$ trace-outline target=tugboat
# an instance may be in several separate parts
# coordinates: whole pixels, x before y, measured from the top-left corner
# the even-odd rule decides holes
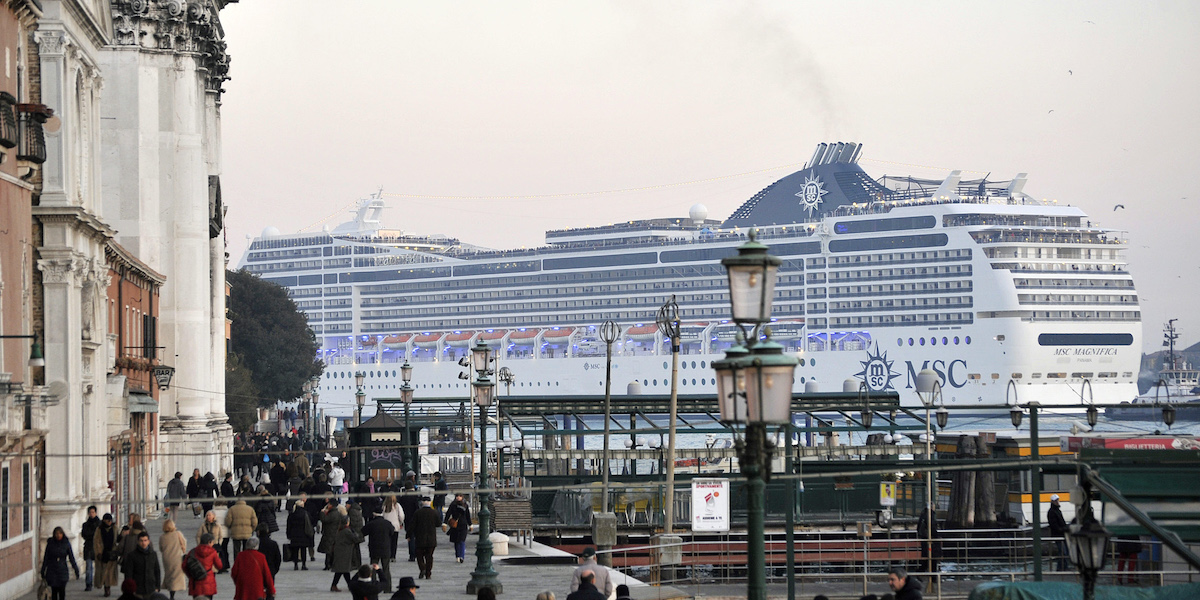
[[[1176,352],[1175,345],[1180,335],[1175,325],[1176,319],[1170,319],[1164,330],[1164,346],[1168,348],[1166,367],[1160,371],[1158,379],[1147,393],[1140,395],[1131,403],[1124,403],[1120,406],[1107,408],[1105,413],[1108,418],[1118,420],[1157,421],[1162,419],[1169,427],[1175,421],[1200,421],[1200,370],[1193,367]]]

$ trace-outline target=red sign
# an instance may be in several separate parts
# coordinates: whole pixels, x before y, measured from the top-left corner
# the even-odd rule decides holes
[[[1192,437],[1154,436],[1131,437],[1125,438],[1063,436],[1059,447],[1066,452],[1077,452],[1082,448],[1118,449],[1133,450],[1200,450],[1200,438]]]

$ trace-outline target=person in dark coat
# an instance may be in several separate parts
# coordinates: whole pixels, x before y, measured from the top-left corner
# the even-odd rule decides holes
[[[332,561],[332,551],[334,540],[344,524],[348,524],[348,520],[344,511],[344,507],[337,506],[336,500],[331,498],[320,518],[321,528],[321,537],[318,544],[317,550],[325,554],[325,570],[330,570]]]
[[[414,493],[415,491],[412,486],[406,484],[404,493],[398,497],[398,501],[403,512],[405,520],[404,526],[408,549],[408,561],[412,562],[416,560],[416,552],[415,539],[412,534],[413,526],[412,519],[420,508],[419,497]]]
[[[350,573],[355,571],[362,565],[360,545],[363,540],[362,535],[349,526],[349,522],[344,522],[333,540],[331,568],[335,574],[330,590],[334,592],[340,591],[337,585],[340,579],[344,577],[348,585],[351,578]]]
[[[438,471],[433,474],[434,482],[433,486],[435,494],[433,497],[432,506],[439,513],[439,517],[444,516],[446,493],[448,486],[446,481],[442,472]]]
[[[1050,536],[1056,538],[1064,538],[1068,530],[1068,526],[1062,512],[1058,495],[1054,493],[1051,497],[1051,505],[1047,513],[1047,523],[1049,527]],[[1055,540],[1055,544],[1058,555],[1058,570],[1065,570],[1067,566],[1068,554],[1066,550],[1066,544],[1064,539]]]
[[[285,496],[287,493],[287,484],[288,478],[286,474],[286,469],[284,461],[280,458],[271,468],[269,472],[270,479],[273,485],[273,494],[279,496]],[[279,511],[281,499],[274,501],[275,511]]]
[[[465,559],[466,545],[471,519],[470,510],[464,499],[463,494],[458,493],[449,508],[445,513],[444,523],[449,527],[448,533],[450,541],[454,544],[455,554],[458,562],[463,563]]]
[[[213,500],[218,494],[218,485],[214,475],[209,471],[200,482],[200,495],[203,514],[213,509],[214,504]]]
[[[186,486],[182,480],[182,472],[175,472],[173,479],[168,482],[165,496],[166,504],[166,518],[175,519],[178,517],[178,510],[182,500],[192,498],[197,498],[199,495],[198,479],[194,483],[191,479]],[[188,487],[192,487],[195,494],[189,494]]]
[[[939,560],[941,555],[942,545],[940,541],[940,534],[935,514],[927,507],[919,515],[916,533],[920,541],[921,559],[918,570],[927,570],[931,572],[938,572],[940,568]],[[928,528],[932,527],[932,531]]]
[[[351,528],[361,535],[363,526],[365,525],[364,513],[362,505],[356,501],[349,501],[346,506],[347,510],[347,516]]]
[[[381,515],[376,514],[363,528],[363,533],[368,539],[369,558],[372,563],[379,565],[380,579],[384,582],[382,591],[390,593],[392,584],[390,569],[391,548],[392,536],[394,532],[394,526]]]
[[[82,545],[82,554],[85,564],[85,591],[91,591],[93,587],[95,563],[95,546],[94,539],[96,530],[100,527],[101,521],[97,514],[97,507],[93,505],[88,507],[87,512],[87,519],[83,524],[81,529]]]
[[[188,481],[184,490],[189,501],[196,501],[200,496],[200,484],[202,479],[200,474],[200,470],[196,467]],[[181,473],[176,473],[176,479],[181,478]],[[168,485],[168,497],[170,490],[170,485]],[[142,590],[139,590],[138,594],[142,594]]]
[[[889,571],[887,581],[889,586],[895,594],[895,600],[923,600],[922,586],[916,578],[909,576],[906,570],[902,568],[894,568]]]
[[[137,546],[122,560],[122,572],[126,577],[136,582],[139,597],[146,598],[160,589],[162,573],[157,553],[152,548],[149,534],[143,530],[137,534]]]
[[[257,533],[259,539],[258,546],[258,551],[265,557],[273,578],[279,572],[282,561],[282,555],[278,543],[271,538],[271,533],[267,527],[260,523]]]
[[[120,554],[118,543],[118,533],[111,514],[106,513],[103,517],[100,525],[97,529],[93,540],[97,563],[96,576],[94,580],[94,586],[104,588],[105,598],[110,595],[111,587],[118,585],[117,571]]]
[[[429,498],[424,497],[420,500],[422,505],[411,520],[413,526],[412,535],[415,542],[418,566],[420,571],[419,578],[431,579],[433,555],[437,545],[437,535],[441,523],[436,511],[430,505]]]
[[[416,584],[411,576],[400,577],[397,587],[397,591],[391,596],[390,600],[415,600],[415,592],[420,586]]]
[[[578,589],[567,596],[567,600],[606,600],[606,598],[597,588],[594,582],[595,578],[595,573],[591,571],[584,571],[580,576],[580,583]]]
[[[292,559],[294,563],[294,570],[300,569],[303,564],[302,570],[308,570],[306,565],[310,549],[314,546],[315,531],[311,520],[303,502],[297,501],[286,523],[286,535],[292,551]]]
[[[74,569],[76,580],[81,576],[79,571],[70,542],[65,536],[65,531],[60,527],[56,527],[46,545],[41,568],[41,577],[46,580],[47,584],[51,589],[51,600],[66,600],[65,589],[69,579],[68,563]]]
[[[349,582],[348,587],[352,595],[352,600],[378,600],[379,593],[389,591],[384,588],[384,582],[380,580],[383,576],[382,570],[377,568],[381,565],[363,565]],[[390,586],[390,580],[386,583]]]
[[[276,506],[274,501],[264,499],[259,501],[255,507],[256,514],[260,523],[265,523],[271,532],[275,532],[279,530],[276,515]],[[260,485],[258,489],[258,496],[266,498],[270,496],[270,492],[266,486]]]

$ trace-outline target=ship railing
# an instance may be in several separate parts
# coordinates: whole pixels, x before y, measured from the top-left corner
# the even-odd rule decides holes
[[[926,598],[965,597],[977,584],[987,581],[1033,581],[1032,543],[1027,529],[980,529],[947,531],[935,540],[933,571],[923,549],[926,541],[909,530],[890,531],[875,529],[870,537],[858,536],[854,530],[832,529],[795,532],[791,556],[798,598],[835,590],[842,594],[851,589],[856,594],[887,593],[886,578],[889,568],[902,567],[926,583]],[[629,537],[630,543],[600,552],[610,554],[613,568],[649,583],[703,591],[708,595],[732,595],[746,580],[747,537],[744,532],[690,534],[683,530],[681,544],[651,544],[649,534]],[[1098,585],[1157,586],[1200,581],[1200,572],[1164,562],[1161,542],[1142,542],[1142,552],[1135,557],[1121,557],[1115,553],[1115,544],[1110,544],[1106,568],[1098,575]],[[1078,573],[1062,551],[1062,538],[1043,537],[1042,576],[1045,581],[1077,581]],[[786,585],[789,556],[784,532],[776,528],[768,532],[765,541],[768,584],[773,587]],[[727,584],[731,594],[717,593]]]

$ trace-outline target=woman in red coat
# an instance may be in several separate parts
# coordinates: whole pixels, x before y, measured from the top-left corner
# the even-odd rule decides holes
[[[273,598],[275,593],[272,576],[265,555],[258,551],[258,538],[250,538],[246,542],[245,550],[239,553],[231,572],[235,587],[234,600],[260,600],[264,598]]]
[[[194,555],[207,571],[207,575],[199,581],[192,580],[189,574],[188,593],[191,597],[204,597],[213,598],[217,593],[216,572],[222,570],[224,566],[219,558],[217,550],[213,548],[214,536],[209,533],[203,533],[200,539],[200,544],[190,552],[184,555],[182,566],[185,574],[189,573],[187,568],[187,559],[189,555]]]

